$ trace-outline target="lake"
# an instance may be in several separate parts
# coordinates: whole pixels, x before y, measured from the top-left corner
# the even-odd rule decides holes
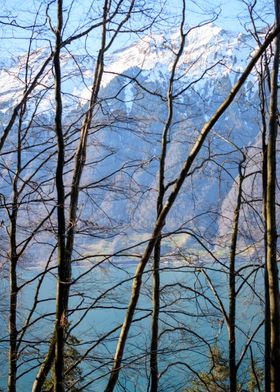
[[[159,354],[160,385],[161,391],[181,391],[190,386],[195,372],[209,369],[209,350],[217,344],[225,357],[227,354],[227,330],[220,308],[222,302],[226,311],[228,306],[228,282],[227,267],[222,267],[217,264],[207,263],[199,267],[174,263],[164,263],[161,269],[161,301]],[[69,332],[77,339],[75,348],[82,355],[88,352],[81,366],[84,378],[79,385],[82,390],[96,392],[104,390],[110,369],[118,335],[129,299],[135,264],[106,263],[94,268],[88,264],[76,265],[73,269],[74,278],[79,278],[72,287],[69,311]],[[46,350],[48,342],[52,334],[55,308],[55,282],[54,269],[46,274],[38,293],[38,303],[31,319],[33,324],[28,329],[21,344],[18,375],[18,392],[30,391],[39,364]],[[119,384],[116,391],[146,391],[149,383],[149,360],[151,328],[151,272],[148,266],[143,278],[143,288],[127,344]],[[261,268],[240,263],[236,266],[242,271],[237,279],[237,289],[241,285],[237,301],[237,359],[241,354],[244,346],[263,318],[263,277]],[[41,272],[36,268],[28,268],[20,270],[20,283],[35,279],[20,291],[19,299],[18,330],[23,325],[32,307],[38,281],[35,277]],[[4,312],[1,334],[1,362],[5,364],[1,368],[0,386],[6,391],[7,367],[7,312]],[[255,361],[262,367],[263,344],[263,330],[261,327],[254,337],[252,347]],[[248,375],[250,355],[245,355],[244,360],[239,370],[239,380],[244,383]],[[1,298],[7,301],[8,282],[1,284]]]

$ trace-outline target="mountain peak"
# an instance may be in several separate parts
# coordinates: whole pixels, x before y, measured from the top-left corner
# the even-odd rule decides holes
[[[249,44],[248,36],[227,31],[213,23],[186,29],[186,41],[184,50],[177,67],[179,78],[179,83],[191,83],[201,78],[206,73],[208,79],[219,78],[224,75],[232,75],[232,84],[236,78],[236,74],[244,68],[253,46]],[[159,87],[163,80],[168,81],[171,69],[180,45],[180,29],[171,29],[168,33],[151,34],[145,36],[124,49],[113,52],[110,58],[108,58],[102,83],[103,89],[119,74],[127,74],[130,70],[135,69],[135,75],[141,74],[146,82],[159,82]],[[75,96],[83,101],[89,99],[91,82],[93,75],[93,61],[88,59],[84,56],[75,56],[76,64],[68,53],[63,53],[62,63],[67,76],[64,80],[64,91]],[[19,90],[24,88],[24,80],[19,84],[21,69],[26,61],[26,55],[20,57],[18,65],[4,72],[4,83],[0,84],[0,93],[5,101],[19,96]],[[30,69],[34,68],[46,58],[48,54],[47,48],[34,51],[30,57]],[[81,71],[83,80],[90,87],[86,87],[80,81]],[[8,77],[10,83],[5,83]],[[49,77],[46,72],[46,80]],[[9,91],[7,91],[7,85],[9,85]],[[79,68],[76,67],[79,62]]]
[[[181,57],[178,67],[180,73],[188,76],[188,80],[199,78],[205,70],[209,69],[211,77],[219,77],[233,73],[235,78],[237,72],[242,71],[253,46],[249,44],[251,38],[244,34],[237,34],[221,28],[213,23],[209,23],[204,25],[190,28],[186,35],[186,41],[183,55]],[[168,76],[180,45],[180,31],[172,29],[167,35],[161,34],[152,34],[144,37],[122,51],[118,50],[112,57],[106,69],[109,73],[105,77],[103,84],[104,87],[116,76],[110,72],[126,73],[131,68],[138,68],[147,77],[146,81],[162,80],[162,74]]]

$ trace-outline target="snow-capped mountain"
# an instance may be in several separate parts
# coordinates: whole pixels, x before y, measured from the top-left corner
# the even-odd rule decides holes
[[[212,24],[203,26],[192,29],[187,33],[184,52],[177,67],[180,81],[191,83],[202,79],[198,85],[199,89],[208,80],[229,76],[233,84],[246,64],[249,56],[254,47],[252,40],[248,35],[242,34],[237,35]],[[173,64],[176,52],[180,44],[181,38],[179,33],[175,32],[166,36],[158,34],[145,37],[128,47],[115,51],[106,58],[105,74],[102,79],[103,89],[120,74],[124,75],[133,68],[141,69],[141,74],[150,82],[157,82],[162,79],[167,80]],[[10,99],[19,100],[27,84],[30,83],[50,53],[48,48],[36,50],[27,56],[23,55],[13,60],[14,66],[7,69],[4,66],[1,70],[1,80],[0,87],[1,105],[4,106]],[[91,84],[94,72],[94,60],[89,54],[83,56],[65,52],[62,55],[64,82],[64,93],[73,94],[86,100],[89,96]],[[54,77],[50,73],[51,66],[50,62],[38,84],[38,90],[43,89],[49,83],[50,87]],[[28,60],[28,69],[25,68]]]
[[[82,252],[117,250],[149,237],[156,215],[157,183],[162,131],[167,119],[168,108],[167,93],[171,72],[181,40],[180,34],[172,32],[168,36],[160,35],[148,36],[123,49],[119,49],[106,58],[104,75],[88,143],[87,162],[83,175],[79,211],[78,241]],[[191,29],[186,36],[185,48],[176,69],[173,88],[173,119],[169,134],[165,183],[173,182],[203,124],[214,112],[229,92],[247,63],[256,45],[249,35],[229,32],[211,24]],[[256,76],[252,74],[231,106],[222,117],[208,138],[189,177],[166,223],[165,232],[174,231],[182,228],[208,238],[215,244],[215,238],[222,229],[221,217],[237,174],[240,155],[238,148],[253,147],[259,139],[260,126],[259,105]],[[39,210],[43,216],[54,204],[55,135],[53,129],[55,102],[53,96],[54,85],[51,59],[26,103],[26,110],[22,115],[24,128],[21,180],[22,184],[32,175],[31,183],[26,185],[21,196],[22,203],[30,201],[30,209],[21,213],[22,227],[27,220],[30,227],[36,224]],[[95,58],[88,55],[83,56],[63,51],[61,56],[63,83],[63,120],[67,150],[65,173],[66,186],[70,184],[74,152],[79,134],[79,128],[89,100],[94,70]],[[10,69],[1,69],[0,86],[0,110],[2,114],[1,127],[5,128],[15,107],[50,53],[46,47],[31,54],[26,67],[27,56],[21,56]],[[16,171],[15,155],[18,123],[15,123],[1,158],[3,191],[7,198],[11,198],[11,170]],[[167,240],[167,246],[173,249],[193,241],[188,233],[181,233]],[[50,232],[52,224],[51,220],[46,224]],[[22,233],[23,238],[27,228],[23,228]],[[40,234],[44,240],[45,232]]]

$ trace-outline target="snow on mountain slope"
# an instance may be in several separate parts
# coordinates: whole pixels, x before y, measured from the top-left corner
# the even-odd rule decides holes
[[[161,145],[161,135],[167,116],[166,92],[171,69],[179,45],[180,35],[171,31],[169,38],[162,35],[149,36],[120,51],[115,52],[106,60],[104,77],[91,133],[88,141],[87,166],[83,175],[79,212],[79,232],[81,249],[94,248],[99,240],[100,249],[118,249],[125,244],[129,246],[134,238],[147,238],[152,228],[156,215],[158,161]],[[171,182],[175,179],[200,129],[228,94],[247,62],[254,47],[250,37],[243,34],[237,35],[210,24],[192,30],[187,34],[185,49],[178,65],[174,85],[174,118],[170,132],[167,152],[166,183]],[[166,231],[174,231],[180,227],[186,227],[212,239],[218,234],[220,225],[219,213],[223,214],[224,202],[232,187],[237,171],[238,152],[232,143],[240,147],[255,143],[260,127],[258,108],[258,97],[253,76],[251,76],[232,105],[218,123],[206,142],[197,160],[192,177],[188,179],[166,223]],[[93,57],[70,54],[63,50],[61,58],[63,80],[62,87],[64,108],[63,122],[67,136],[67,159],[65,181],[68,188],[73,168],[73,152],[76,145],[80,119],[86,108],[91,89],[94,61]],[[52,154],[55,149],[55,136],[53,130],[53,117],[55,106],[53,95],[53,76],[50,62],[28,102],[25,118],[26,123],[33,117],[32,136],[35,148],[26,141],[25,163],[36,154],[41,165],[40,148],[34,143],[40,140],[42,145],[49,146],[49,159],[32,180],[38,183],[45,177],[43,191],[49,198],[53,198],[53,175],[55,160]],[[25,66],[26,56],[22,56],[11,69],[1,69],[0,88],[0,109],[2,113],[1,127],[9,120],[12,108],[22,97],[27,81],[31,81],[48,54],[47,48],[31,54],[27,74]],[[24,174],[27,179],[32,168],[29,163]],[[7,173],[3,171],[6,183],[10,181]],[[186,235],[180,242],[189,241],[190,237]],[[34,159],[33,168],[38,163]],[[14,142],[11,138],[8,147]],[[6,165],[5,157],[1,162]]]
[[[235,33],[228,32],[213,24],[209,24],[195,29],[191,29],[187,35],[184,52],[178,65],[180,72],[180,82],[189,83],[201,78],[207,69],[207,79],[212,78],[220,78],[229,74],[232,82],[235,82],[238,75],[243,69],[253,48],[251,39],[248,35],[240,34],[237,37]],[[126,48],[122,51],[117,51],[110,59],[105,69],[106,73],[101,84],[105,87],[116,77],[116,74],[125,74],[129,69],[137,67],[147,79],[148,82],[157,82],[164,78],[166,79],[170,73],[175,57],[174,53],[177,53],[180,43],[180,34],[176,32],[167,37],[160,34],[145,37],[131,46]],[[89,92],[86,88],[80,95],[84,98],[88,97]],[[204,77],[199,85],[199,89],[205,82]]]
[[[242,71],[253,48],[250,37],[243,34],[236,35],[212,24],[200,27],[190,30],[186,37],[186,43],[183,55],[178,66],[181,82],[192,82],[202,77],[207,69],[207,78],[220,78],[229,74],[233,83],[236,79],[237,75]],[[105,87],[119,74],[125,74],[129,69],[137,67],[147,78],[147,82],[155,82],[164,78],[168,78],[176,52],[180,43],[180,37],[177,31],[168,37],[161,35],[148,36],[121,51],[112,54],[108,60],[101,86]],[[93,74],[93,60],[86,56],[73,56],[65,51],[62,55],[62,63],[64,79],[63,86],[65,95],[70,94],[86,99],[90,93],[90,84]],[[0,93],[0,103],[1,107],[9,100],[19,100],[25,86],[26,55],[19,58],[14,67],[1,70]],[[49,51],[45,48],[32,53],[29,59],[29,67],[26,81],[32,80]],[[44,77],[40,79],[41,89],[46,85],[51,86],[52,80],[49,65],[44,73]],[[203,77],[203,83],[207,80]],[[85,82],[87,87],[83,88]]]

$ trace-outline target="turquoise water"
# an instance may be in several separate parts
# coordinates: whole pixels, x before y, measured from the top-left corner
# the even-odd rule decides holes
[[[218,270],[220,266],[211,264],[206,265],[207,280],[204,274],[191,267],[167,264],[161,270],[161,310],[160,321],[159,366],[161,374],[160,383],[162,391],[183,391],[184,387],[189,385],[194,371],[207,370],[209,365],[209,348],[217,343],[222,351],[227,352],[227,332],[216,294],[227,310],[228,303],[227,274]],[[128,302],[135,265],[131,264],[119,265],[106,264],[102,267],[98,267],[79,279],[72,287],[70,305],[70,333],[80,341],[76,348],[82,355],[92,347],[81,367],[85,378],[80,385],[83,391],[102,391],[107,380],[118,335]],[[151,271],[144,273],[142,293],[134,319],[138,320],[133,323],[127,343],[118,391],[146,391],[148,383],[151,316]],[[30,391],[35,376],[38,364],[47,348],[47,343],[52,334],[55,308],[55,278],[52,270],[43,281],[38,297],[39,303],[31,319],[36,321],[25,335],[20,362],[26,362],[19,367],[18,391]],[[238,329],[237,336],[237,350],[239,358],[246,343],[262,319],[262,272],[252,273],[254,267],[244,269],[244,275],[251,277],[239,292],[237,310]],[[37,279],[22,290],[19,299],[19,324],[24,325],[24,320],[31,308],[38,283]],[[261,362],[263,333],[261,328],[254,338],[252,346],[255,358]],[[1,361],[4,365],[1,370],[1,386],[6,388],[7,369],[5,365],[7,354],[7,343],[1,343]],[[38,275],[39,269],[22,270],[21,276],[22,282]],[[82,275],[89,269],[89,265],[74,266],[73,273],[75,278]],[[241,381],[247,372],[246,355],[244,363],[240,368],[239,377]],[[243,280],[239,277],[237,288]],[[3,330],[1,336],[5,336],[7,331]],[[110,333],[113,329],[117,331]]]

